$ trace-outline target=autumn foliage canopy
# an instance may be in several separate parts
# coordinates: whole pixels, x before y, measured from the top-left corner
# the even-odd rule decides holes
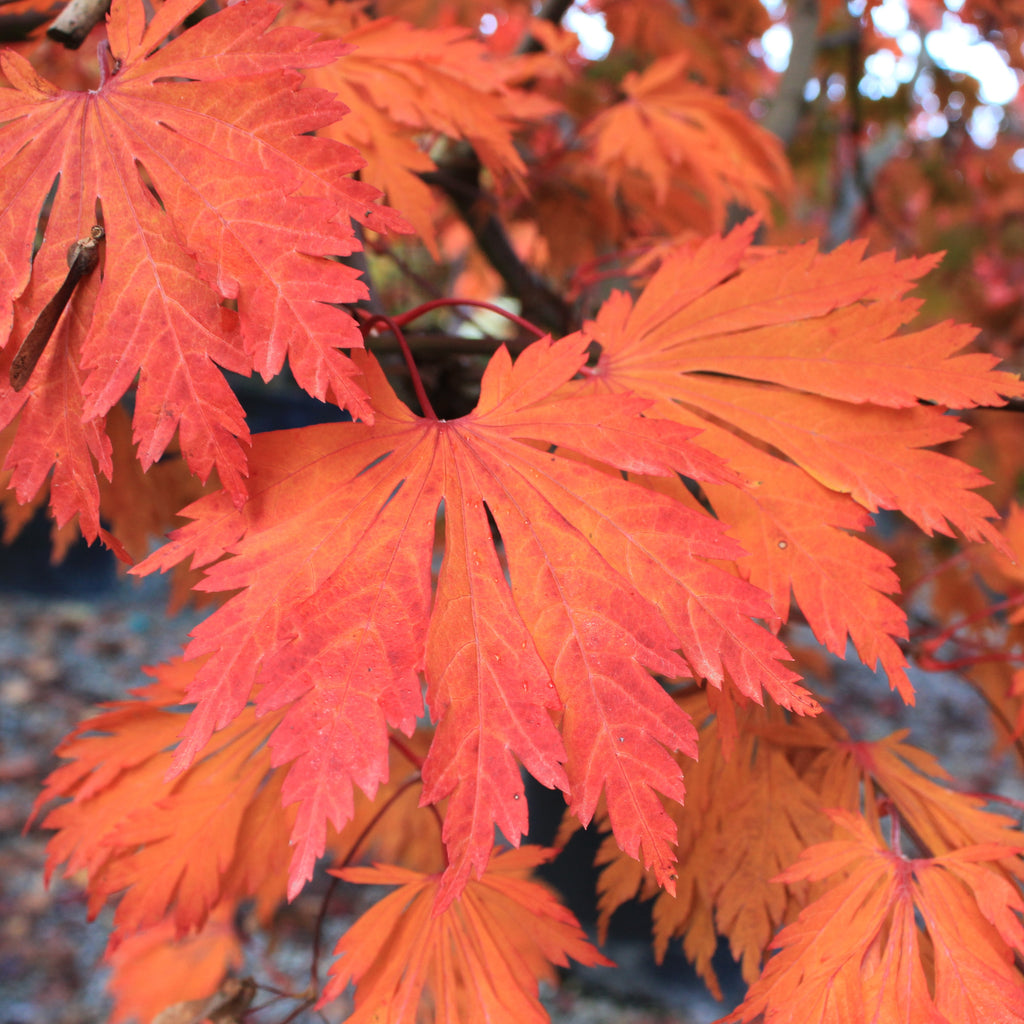
[[[570,962],[609,964],[538,873],[581,826],[602,833],[597,925],[602,941],[616,909],[634,897],[653,901],[654,955],[678,942],[714,995],[722,996],[711,958],[724,939],[749,988],[729,1021],[810,1024],[1024,1023],[1024,837],[1011,803],[997,807],[900,730],[872,733],[848,708],[858,663],[882,674],[901,705],[929,701],[929,672],[944,672],[988,703],[997,750],[1020,766],[1024,742],[1024,600],[1020,351],[1023,193],[1011,130],[982,146],[964,126],[981,99],[941,68],[885,104],[845,69],[900,46],[875,28],[870,4],[782,4],[609,0],[533,5],[512,0],[115,1],[78,50],[51,41],[38,3],[17,0],[33,28],[0,52],[0,498],[7,540],[48,503],[57,556],[79,535],[112,548],[133,574],[171,573],[172,601],[209,608],[176,659],[68,735],[38,803],[35,823],[52,832],[47,869],[84,883],[91,914],[111,903],[114,1020],[240,1021],[267,979],[244,977],[240,907],[265,931],[299,894],[391,886],[343,929],[322,979],[313,935],[311,980],[272,1021],[314,1005],[352,1022],[546,1022],[539,992]],[[312,425],[250,434],[245,405],[261,388],[252,378],[320,400]],[[1020,65],[1024,10],[979,0],[955,7]],[[523,843],[531,826],[528,778],[564,795],[565,817],[553,848]],[[788,71],[771,71],[760,40],[775,18],[795,39]],[[607,25],[611,51],[588,55],[566,13]],[[940,28],[945,5],[919,0],[910,12],[921,33]]]

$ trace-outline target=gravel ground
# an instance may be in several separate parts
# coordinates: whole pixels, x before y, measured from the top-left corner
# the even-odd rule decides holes
[[[0,593],[0,1016],[3,1024],[78,1024],[105,1019],[106,1007],[102,974],[95,969],[106,943],[107,922],[88,925],[81,890],[69,883],[58,883],[47,892],[42,880],[47,833],[22,830],[45,775],[58,763],[51,750],[98,702],[119,699],[144,680],[139,667],[160,661],[176,652],[191,623],[186,617],[170,623],[163,616],[164,598],[160,586],[135,587],[127,582],[123,587],[103,587],[105,594],[94,601],[79,597],[46,598],[22,593]]]
[[[45,775],[56,763],[51,750],[96,702],[121,699],[128,689],[145,681],[140,668],[176,653],[197,616],[193,612],[169,621],[164,615],[165,593],[160,579],[138,583],[117,579],[103,564],[72,573],[63,596],[42,597],[17,589],[0,592],[0,1024],[89,1024],[105,1020],[109,1009],[100,962],[109,924],[105,917],[87,925],[83,894],[72,882],[60,882],[47,891],[42,881],[46,834],[36,830],[23,835],[21,830]],[[708,1024],[732,1008],[712,1001],[678,955],[658,971],[652,966],[642,910],[604,951],[621,966],[619,970],[575,970],[560,990],[546,997],[553,1021],[563,1024]],[[892,730],[904,722],[914,729],[912,738],[933,750],[946,766],[973,785],[1024,798],[1024,788],[1008,762],[993,766],[987,755],[985,709],[972,692],[954,681],[922,676],[919,707],[909,712],[889,694],[887,685],[863,671],[846,670],[843,686],[836,687],[835,712],[866,739]],[[272,947],[257,943],[252,967],[283,979],[291,976],[299,989],[308,966],[308,933],[320,903],[314,890],[288,909]],[[45,566],[28,567],[27,573],[0,549],[0,582],[17,585],[47,583]],[[329,949],[345,925],[343,916],[328,921],[325,947]],[[347,1009],[340,1000],[328,1013],[328,1021],[342,1020]],[[281,1020],[285,1014],[277,1010],[267,1021]]]
[[[109,911],[88,924],[83,893],[73,881],[56,880],[48,890],[42,880],[47,834],[36,829],[23,834],[23,827],[46,774],[58,763],[51,751],[98,702],[122,699],[127,690],[146,681],[140,668],[176,654],[198,615],[186,613],[170,621],[165,615],[166,593],[161,580],[118,580],[104,562],[87,559],[68,575],[55,574],[43,563],[25,565],[0,550],[0,652],[0,1024],[98,1024],[106,1019],[111,1005],[104,988],[106,971],[99,965],[109,928]],[[659,971],[652,966],[647,939],[637,935],[604,949],[624,970],[598,969],[569,975],[561,990],[544,995],[554,1021],[564,1024],[708,1024],[730,1008],[712,1001],[680,960]],[[318,893],[312,890],[287,910],[272,947],[256,942],[251,968],[282,980],[292,978],[301,990],[308,967],[308,934],[319,907]],[[343,916],[328,921],[325,946],[329,950],[344,928]],[[342,1020],[347,1010],[341,999],[326,1014],[329,1021]],[[47,597],[23,589],[48,590],[63,585],[65,594]],[[279,1010],[268,1022],[285,1016]]]

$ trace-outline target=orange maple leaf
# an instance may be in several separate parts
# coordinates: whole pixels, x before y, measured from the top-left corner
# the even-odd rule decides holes
[[[115,912],[111,947],[130,940],[136,932],[173,926],[178,937],[206,928],[208,918],[236,907],[241,900],[255,899],[258,918],[267,924],[285,897],[290,835],[296,808],[282,809],[283,770],[271,770],[265,740],[280,719],[280,713],[258,721],[249,707],[204,750],[204,756],[174,780],[165,778],[184,718],[180,706],[201,662],[176,659],[150,670],[156,681],[133,692],[133,699],[108,706],[74,730],[56,750],[68,762],[49,774],[32,816],[56,799],[67,800],[48,814],[42,827],[56,830],[47,847],[46,880],[63,864],[67,875],[85,871],[92,917],[110,896],[124,893]],[[420,732],[407,744],[392,744],[392,782],[377,793],[377,803],[361,798],[346,829],[328,837],[330,853],[342,864],[365,852],[426,871],[444,867],[437,815],[417,806],[420,772],[409,773],[410,760],[429,745],[429,731]]]
[[[1015,819],[986,809],[982,799],[953,790],[937,781],[948,777],[931,756],[902,742],[903,732],[872,743],[851,743],[840,725],[827,714],[785,722],[779,709],[748,707],[738,713],[739,736],[729,751],[724,748],[720,717],[708,718],[706,692],[688,696],[682,704],[701,725],[699,763],[686,766],[687,803],[668,808],[679,829],[679,869],[675,895],[662,891],[653,878],[606,839],[599,852],[599,935],[604,935],[612,913],[633,896],[655,900],[652,911],[655,956],[661,961],[672,938],[681,937],[684,951],[714,994],[720,991],[712,963],[720,935],[728,938],[748,983],[755,982],[774,930],[791,920],[816,892],[804,879],[788,878],[784,887],[774,875],[806,847],[829,838],[835,832],[825,808],[838,808],[861,816],[877,838],[882,835],[880,811],[896,817],[923,854],[937,856],[976,846],[1021,852],[1024,842]],[[1001,864],[991,870],[1010,879]],[[560,841],[568,837],[564,825]]]
[[[568,966],[568,957],[587,965],[614,966],[588,943],[574,916],[562,906],[547,888],[529,878],[529,871],[550,859],[554,852],[538,846],[495,852],[480,880],[470,880],[458,901],[435,914],[440,878],[396,867],[349,868],[334,873],[356,884],[397,885],[402,887],[382,899],[350,926],[333,952],[341,958],[333,966],[319,1006],[337,997],[352,980],[356,983],[355,1010],[349,1024],[415,1024],[424,990],[431,996],[435,1022],[495,1020],[547,1024],[549,1017],[537,999],[538,981],[557,982],[552,965]]]
[[[584,127],[583,135],[598,166],[604,171],[609,190],[623,189],[632,178],[646,179],[652,185],[654,205],[662,205],[684,184],[699,195],[710,209],[714,226],[723,229],[728,205],[732,200],[753,211],[769,213],[770,199],[784,196],[791,188],[790,170],[778,140],[731,106],[728,101],[686,75],[691,56],[683,53],[657,59],[641,73],[631,72],[621,80],[626,98],[600,112]]]
[[[370,416],[351,363],[338,348],[363,344],[352,318],[332,305],[366,295],[354,270],[330,259],[359,249],[350,218],[382,230],[401,225],[395,214],[374,205],[377,191],[349,177],[361,164],[354,150],[306,134],[342,116],[344,108],[322,92],[301,90],[297,68],[330,62],[345,48],[299,28],[270,29],[278,7],[263,0],[228,7],[159,46],[200,0],[166,0],[146,25],[142,0],[114,0],[108,25],[109,55],[99,88],[86,92],[65,92],[43,79],[14,51],[0,51],[0,72],[11,86],[0,91],[0,339],[3,343],[0,425],[21,417],[7,462],[21,501],[31,498],[54,466],[50,501],[60,524],[79,512],[86,537],[99,535],[98,498],[92,459],[109,478],[112,460],[102,418],[137,377],[133,431],[144,469],[158,460],[177,429],[186,461],[204,480],[214,467],[236,501],[244,501],[247,433],[241,408],[219,369],[274,376],[287,358],[301,387]],[[15,354],[68,273],[65,250],[102,225],[101,269],[83,278],[38,365],[21,391],[6,382]],[[35,236],[51,189],[44,244],[34,256]]]
[[[235,901],[258,893],[263,905],[276,904],[282,896],[292,810],[281,811],[281,774],[271,772],[265,740],[281,715],[257,721],[249,708],[207,748],[204,758],[176,780],[166,780],[174,745],[185,718],[177,706],[198,665],[178,660],[159,667],[156,683],[138,690],[136,699],[107,706],[100,714],[84,722],[56,748],[58,755],[69,761],[51,773],[36,803],[36,810],[57,798],[71,798],[47,814],[42,827],[57,830],[47,847],[46,879],[63,863],[66,876],[83,869],[87,872],[90,916],[96,915],[108,896],[126,890],[113,917],[119,935],[155,926],[164,919],[173,922],[180,936],[203,926],[210,911],[226,899]]]
[[[835,810],[831,816],[852,838],[814,845],[775,880],[785,883],[839,876],[832,889],[801,912],[799,919],[781,932],[773,944],[781,951],[771,959],[741,1005],[727,1020],[747,1022],[763,1018],[765,1024],[867,1024],[878,1021],[918,1024],[1018,1024],[1024,1020],[1024,983],[1012,960],[1024,953],[1024,930],[1018,915],[1024,913],[1024,903],[1018,886],[987,866],[992,862],[1012,863],[1018,875],[1024,874],[1015,848],[991,844],[965,847],[936,858],[911,860],[881,844],[870,823],[852,813]]]
[[[178,933],[173,921],[167,920],[128,936],[106,950],[105,959],[112,970],[108,986],[115,1000],[110,1019],[112,1024],[128,1021],[153,1022],[162,1011],[174,1004],[192,1000],[202,1000],[216,992],[229,969],[241,967],[244,959],[241,940],[233,924],[236,906],[226,905],[219,908],[197,933],[183,938]]]
[[[352,113],[319,133],[356,147],[366,164],[360,177],[384,192],[389,203],[403,213],[436,256],[435,199],[419,175],[437,168],[428,152],[437,136],[470,142],[484,165],[497,177],[518,180],[526,168],[513,143],[512,133],[524,120],[558,108],[534,95],[508,87],[502,65],[468,29],[460,27],[419,28],[391,18],[370,18],[354,4],[338,6],[325,0],[293,0],[287,13],[290,21],[347,43],[354,49],[340,60],[308,72],[309,81],[336,94]]]
[[[880,836],[878,797],[887,798],[924,853],[936,855],[971,845],[995,845],[1024,848],[1024,839],[1014,818],[987,810],[984,797],[959,792],[949,787],[950,776],[929,752],[903,742],[909,730],[901,730],[874,742],[851,742],[841,735],[836,743],[824,745],[813,768],[819,779],[813,783],[826,806],[852,809],[864,804],[866,818]]]
[[[701,725],[699,737],[700,761],[686,767],[687,803],[668,808],[679,829],[677,893],[667,894],[638,863],[625,857],[608,839],[603,843],[595,863],[603,866],[598,883],[599,902],[598,933],[603,940],[613,913],[630,898],[654,899],[652,932],[655,957],[661,963],[673,938],[681,937],[685,954],[716,997],[721,998],[720,986],[712,963],[720,935],[726,937],[748,985],[758,977],[763,956],[774,933],[806,903],[806,886],[794,884],[788,888],[773,883],[774,876],[811,844],[832,837],[832,825],[824,815],[820,797],[793,764],[799,751],[829,743],[829,715],[796,719],[788,725],[780,708],[749,705],[738,713],[739,738],[727,750],[719,718],[711,715],[704,690],[685,699],[682,704]]]
[[[551,398],[588,358],[586,338],[534,343],[514,363],[501,348],[484,374],[477,410],[454,422],[417,417],[394,396],[374,359],[357,354],[377,411],[374,425],[336,424],[260,436],[252,452],[251,500],[239,511],[225,493],[200,500],[183,513],[194,520],[133,572],[167,569],[192,555],[194,566],[213,563],[201,589],[240,592],[196,629],[187,654],[208,656],[188,694],[197,703],[174,763],[185,768],[214,732],[232,722],[252,693],[260,712],[288,709],[270,741],[275,764],[289,763],[285,800],[300,801],[290,891],[296,893],[322,852],[325,821],[340,827],[352,814],[352,784],[372,795],[387,773],[387,724],[410,732],[422,709],[418,672],[425,667],[428,706],[439,725],[424,770],[424,802],[450,798],[444,831],[451,863],[442,889],[447,899],[487,863],[496,823],[515,845],[529,823],[517,759],[543,784],[566,791],[573,814],[587,823],[604,791],[616,838],[671,888],[675,830],[657,795],[683,800],[681,770],[665,749],[695,754],[693,725],[650,673],[700,676],[721,687],[726,675],[749,697],[760,700],[763,686],[779,702],[806,714],[819,708],[779,662],[786,649],[753,619],[768,611],[758,590],[707,561],[740,554],[715,519],[603,469],[726,480],[731,474],[690,442],[691,431],[641,416],[646,400],[618,397]],[[435,516],[445,502],[445,554],[431,608],[431,579]],[[496,526],[504,547],[500,556],[491,533]]]
[[[778,252],[744,265],[753,224],[666,261],[636,300],[615,292],[585,331],[602,347],[599,364],[587,370],[593,391],[638,394],[656,402],[650,413],[701,430],[697,443],[722,457],[745,478],[740,486],[708,483],[703,491],[748,553],[736,563],[741,573],[770,594],[776,622],[788,619],[791,593],[820,641],[835,654],[843,655],[849,637],[868,666],[880,663],[908,702],[914,693],[905,673],[905,658],[895,640],[906,635],[905,613],[886,596],[899,587],[888,558],[848,532],[866,529],[878,509],[899,509],[928,533],[952,534],[955,526],[969,538],[1006,545],[988,520],[997,514],[974,490],[987,481],[972,467],[927,449],[958,437],[965,429],[946,409],[1003,403],[1003,396],[1024,394],[1020,379],[991,369],[996,360],[985,354],[954,354],[972,340],[972,328],[945,324],[908,334],[896,333],[917,311],[917,303],[902,296],[934,259],[895,261],[890,254],[863,259],[863,245],[849,244],[822,256],[812,244]]]

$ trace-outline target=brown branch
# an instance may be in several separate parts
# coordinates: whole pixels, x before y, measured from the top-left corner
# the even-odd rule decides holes
[[[573,329],[574,319],[570,305],[527,266],[516,253],[501,222],[495,214],[493,198],[485,193],[480,184],[481,165],[477,154],[466,145],[457,146],[454,158],[433,172],[426,172],[420,175],[423,181],[442,190],[471,231],[479,248],[504,281],[509,293],[521,302],[521,315],[539,326],[558,334],[564,334]]]
[[[565,14],[572,5],[573,0],[545,0],[536,16],[538,18],[549,22],[557,26],[561,21]],[[543,46],[534,36],[528,34],[520,43],[515,52],[520,55],[542,52]]]
[[[105,15],[109,7],[110,0],[71,0],[47,31],[47,37],[62,44],[65,48],[74,50],[79,48],[91,30]]]
[[[478,336],[462,336],[443,331],[432,331],[406,332],[406,340],[416,356],[427,360],[456,355],[480,355],[490,357],[502,343],[515,356],[535,341],[534,337],[524,334],[509,338],[498,338],[490,335]],[[391,354],[400,352],[398,341],[386,332],[373,336],[371,349],[378,354]]]
[[[497,217],[493,198],[486,193],[480,183],[482,167],[479,157],[469,144],[463,142],[451,149],[451,158],[438,167],[437,171],[422,174],[420,179],[444,192],[472,233],[478,247],[501,277],[510,295],[520,300],[522,317],[555,334],[566,334],[576,326],[572,306],[523,263],[513,248],[503,224]],[[572,0],[545,0],[537,16],[557,25],[572,4]],[[542,44],[528,33],[517,46],[517,54],[540,52]]]

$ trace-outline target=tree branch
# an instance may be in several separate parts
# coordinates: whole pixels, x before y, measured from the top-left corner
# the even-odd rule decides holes
[[[75,50],[79,48],[91,30],[104,16],[109,7],[110,0],[71,0],[46,32],[49,38],[60,43],[67,49]]]
[[[47,11],[26,11],[16,14],[0,15],[0,43],[9,43],[20,42],[28,39],[36,29],[50,21],[59,11],[59,7],[55,4]],[[1,3],[8,0],[0,0]]]
[[[512,246],[504,226],[495,213],[493,200],[480,185],[481,164],[478,156],[469,144],[463,143],[452,148],[452,156],[435,171],[419,175],[423,181],[442,190],[470,229],[478,247],[501,277],[510,294],[520,300],[522,317],[556,334],[566,334],[576,326],[572,307],[521,261]],[[537,16],[557,25],[572,4],[572,0],[545,0]],[[516,49],[519,54],[538,52],[543,46],[532,35],[526,35]]]
[[[454,157],[436,171],[420,174],[423,181],[442,190],[470,229],[479,248],[502,278],[510,294],[520,300],[522,317],[552,332],[563,334],[573,329],[573,314],[570,305],[527,267],[516,253],[501,222],[495,214],[493,199],[484,192],[479,183],[481,167],[478,155],[467,144],[456,147]]]
[[[780,82],[778,90],[761,125],[774,134],[787,146],[793,141],[805,101],[804,91],[811,76],[818,49],[818,32],[819,12],[817,0],[797,0],[791,7],[790,28],[792,35],[792,47],[789,62]]]
[[[536,16],[539,19],[548,21],[557,26],[572,5],[573,0],[545,0]],[[540,52],[543,48],[542,44],[534,36],[527,34],[516,49],[517,54],[522,55]]]

